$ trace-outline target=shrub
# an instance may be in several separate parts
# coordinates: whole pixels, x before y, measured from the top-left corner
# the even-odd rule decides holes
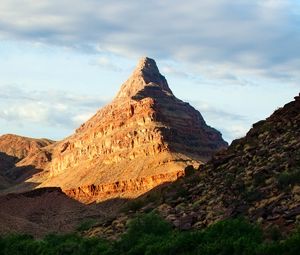
[[[195,174],[196,171],[192,165],[189,165],[185,168],[184,173],[186,177],[188,177],[194,174]]]
[[[279,188],[283,189],[284,188],[289,187],[287,186],[292,185],[299,184],[300,182],[300,169],[296,169],[290,172],[286,171],[282,173],[278,176],[278,182]]]
[[[82,221],[76,229],[77,231],[82,232],[88,230],[95,225],[96,221],[93,219],[87,219],[83,221]]]
[[[0,255],[55,255],[66,254],[79,255],[83,254],[94,255],[115,255],[119,254],[126,255],[174,255],[190,255],[188,254],[214,255],[298,255],[300,248],[300,229],[287,238],[283,239],[275,234],[271,241],[268,235],[273,231],[265,235],[269,240],[265,240],[262,230],[256,225],[248,223],[245,219],[233,219],[219,222],[203,230],[199,230],[182,232],[173,229],[169,224],[153,213],[150,213],[136,218],[129,223],[128,231],[117,241],[111,242],[96,238],[85,238],[76,234],[60,235],[51,234],[47,236],[42,240],[36,240],[32,236],[24,235],[13,235],[0,237]]]

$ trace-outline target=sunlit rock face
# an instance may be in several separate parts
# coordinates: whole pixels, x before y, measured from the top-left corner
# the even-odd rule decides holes
[[[110,196],[134,196],[142,191],[146,191],[166,181],[172,181],[177,178],[187,165],[198,165],[209,160],[215,152],[227,146],[220,133],[207,125],[200,113],[187,103],[176,98],[169,87],[165,77],[161,75],[154,60],[149,58],[142,58],[130,77],[122,86],[118,94],[112,102],[100,110],[89,120],[78,128],[75,133],[62,141],[48,147],[51,160],[44,168],[44,174],[33,176],[30,181],[38,183],[42,186],[59,186],[66,190],[73,190],[74,195],[79,188],[82,197],[82,192],[93,194],[93,189],[85,187],[97,187],[97,199],[104,199]],[[113,192],[107,192],[107,187],[115,187],[117,182],[125,184],[121,187],[113,188]],[[105,196],[101,195],[101,187],[105,187]],[[93,200],[89,195],[89,201]]]
[[[55,142],[47,139],[36,139],[14,135],[12,134],[8,134],[0,136],[0,190],[3,190],[19,182],[23,182],[27,178],[39,169],[44,169],[48,164],[51,160],[51,153],[47,150],[43,150]]]

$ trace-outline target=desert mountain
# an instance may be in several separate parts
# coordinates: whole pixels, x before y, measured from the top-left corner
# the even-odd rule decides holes
[[[115,99],[109,104],[100,110],[89,120],[76,130],[75,134],[59,142],[37,149],[37,153],[26,152],[19,165],[29,165],[44,170],[27,179],[25,183],[15,187],[16,191],[24,189],[27,183],[34,184],[38,187],[58,186],[71,196],[85,202],[98,201],[113,197],[134,197],[164,182],[173,181],[182,175],[186,166],[191,165],[197,166],[209,160],[216,151],[227,147],[227,143],[222,138],[220,133],[206,124],[200,113],[187,103],[176,98],[169,87],[167,81],[160,73],[154,60],[147,58],[142,58],[131,76],[122,86]],[[23,153],[23,147],[17,144],[10,149],[21,154]],[[0,141],[0,151],[3,141],[3,137]],[[9,155],[7,151],[2,151]]]
[[[134,203],[143,207],[140,212],[156,209],[168,220],[181,229],[202,228],[220,220],[241,215],[270,229],[277,227],[283,232],[295,229],[300,220],[300,114],[300,96],[296,96],[294,101],[277,110],[268,118],[255,124],[245,137],[233,142],[228,149],[215,155],[213,159],[198,171],[191,175],[180,179],[167,187],[154,190],[139,198],[139,202]],[[155,197],[157,202],[152,203]]]

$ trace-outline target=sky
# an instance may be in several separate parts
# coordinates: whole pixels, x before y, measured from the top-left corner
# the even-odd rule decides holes
[[[122,84],[129,76],[140,58],[147,56],[155,59],[161,72],[167,79],[170,87],[177,97],[188,102],[201,112],[207,123],[222,132],[224,138],[228,141],[244,136],[254,123],[269,116],[273,111],[290,101],[300,92],[300,0],[294,0],[230,0],[163,0],[113,0],[0,0],[0,134],[11,133],[33,137],[44,137],[59,140],[73,133],[75,128],[92,116],[96,111],[113,99]]]

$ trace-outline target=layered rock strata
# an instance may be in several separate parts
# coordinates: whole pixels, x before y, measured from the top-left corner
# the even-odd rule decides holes
[[[108,187],[113,186],[118,182],[128,182],[154,178],[160,176],[155,183],[156,186],[162,182],[174,180],[174,174],[182,172],[188,164],[197,166],[209,160],[216,151],[227,147],[227,143],[222,138],[220,133],[206,124],[200,113],[187,103],[176,98],[169,87],[167,81],[159,72],[154,60],[147,58],[142,58],[132,75],[122,86],[115,99],[109,104],[100,110],[89,120],[78,128],[75,134],[61,141],[47,147],[44,151],[51,159],[44,167],[44,174],[34,175],[29,181],[33,183],[39,183],[39,187],[58,186],[66,190],[86,190],[86,187]],[[144,186],[143,181],[140,186],[134,190],[149,190],[154,184]],[[39,161],[40,155],[36,153],[36,158],[31,158],[31,164]],[[131,196],[140,192],[127,192],[121,191]],[[112,190],[113,196],[118,196],[116,191]],[[95,200],[103,196],[96,194]]]

